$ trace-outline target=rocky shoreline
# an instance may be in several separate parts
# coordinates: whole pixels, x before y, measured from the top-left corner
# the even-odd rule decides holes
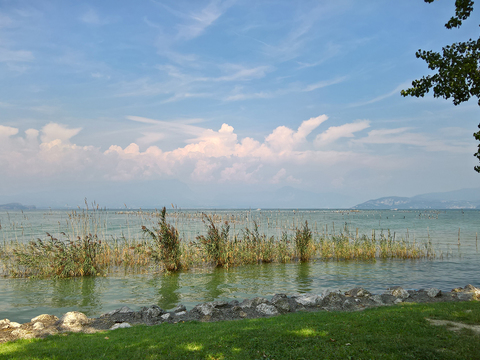
[[[355,288],[343,293],[339,291],[326,291],[322,294],[298,294],[289,296],[285,294],[276,294],[269,300],[263,297],[259,297],[242,301],[216,301],[199,304],[189,311],[183,305],[179,305],[171,311],[166,311],[155,305],[144,307],[137,312],[125,307],[104,314],[97,318],[88,318],[85,314],[75,311],[64,314],[60,319],[53,315],[40,315],[23,324],[12,322],[8,319],[0,320],[0,343],[19,339],[42,338],[50,335],[68,332],[78,332],[91,333],[128,327],[139,324],[152,325],[190,321],[219,321],[247,319],[275,316],[292,312],[303,311],[357,311],[373,307],[393,305],[404,302],[417,303],[448,302],[480,300],[480,289],[468,284],[463,288],[456,288],[449,292],[444,292],[435,288],[415,290],[406,290],[400,287],[393,287],[389,288],[381,294],[373,294],[361,287]]]

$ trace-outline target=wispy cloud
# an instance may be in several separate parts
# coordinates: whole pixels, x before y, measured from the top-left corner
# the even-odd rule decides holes
[[[409,82],[405,82],[395,88],[395,89],[388,93],[381,95],[370,100],[360,102],[352,103],[354,104],[349,104],[348,107],[357,107],[366,105],[378,102],[395,95],[400,95],[400,91],[405,88],[409,86]]]
[[[303,91],[307,92],[316,90],[322,88],[340,83],[344,81],[348,78],[347,76],[343,76],[330,80],[323,81],[306,86],[303,90]]]

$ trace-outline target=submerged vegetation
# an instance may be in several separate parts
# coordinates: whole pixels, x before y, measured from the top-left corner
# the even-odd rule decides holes
[[[169,222],[166,207],[160,212],[150,213],[150,223],[158,223],[151,226],[142,225],[140,235],[136,238],[122,236],[106,238],[107,221],[102,219],[100,211],[95,207],[69,214],[67,222],[69,230],[60,232],[57,238],[47,232],[45,239],[38,239],[28,242],[16,240],[4,241],[0,248],[0,272],[3,276],[44,278],[51,277],[98,276],[120,271],[127,273],[137,273],[186,270],[194,268],[213,267],[227,268],[249,264],[321,261],[374,261],[378,259],[431,259],[437,256],[430,241],[423,243],[412,242],[407,239],[397,239],[395,235],[381,233],[378,237],[373,230],[371,237],[350,233],[346,226],[338,233],[328,234],[327,227],[321,231],[311,228],[307,221],[292,227],[280,226],[281,236],[268,236],[262,232],[256,220],[252,221],[253,226],[240,228],[241,222],[233,216],[226,218],[215,215],[200,214],[205,229],[203,235],[197,234],[194,240],[182,238],[176,226]]]

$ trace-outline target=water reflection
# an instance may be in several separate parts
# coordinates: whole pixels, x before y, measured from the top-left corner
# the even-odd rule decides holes
[[[178,292],[180,287],[179,282],[180,278],[180,274],[168,273],[170,274],[160,275],[157,279],[159,280],[160,286],[157,287],[157,305],[163,309],[170,309],[174,307],[179,303],[180,299]]]
[[[310,263],[300,263],[302,264],[298,264],[297,269],[296,281],[297,287],[297,291],[300,293],[307,293],[312,291],[312,287],[313,281],[312,277],[310,275],[311,267]]]

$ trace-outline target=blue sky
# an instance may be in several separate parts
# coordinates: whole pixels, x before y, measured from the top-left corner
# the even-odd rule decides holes
[[[138,194],[136,206],[164,205],[177,193],[180,206],[202,206],[197,197],[212,198],[221,194],[257,194],[255,206],[269,207],[261,195],[287,186],[307,192],[332,195],[323,203],[311,207],[351,206],[368,199],[391,195],[412,196],[421,193],[478,187],[480,176],[474,172],[476,143],[472,136],[480,119],[476,99],[455,107],[450,101],[427,96],[422,99],[400,97],[400,90],[408,87],[411,81],[429,73],[424,61],[415,58],[416,49],[439,50],[444,45],[478,36],[479,13],[474,13],[461,29],[447,30],[443,25],[454,13],[454,1],[438,1],[426,5],[422,0],[388,1],[255,1],[251,0],[199,1],[96,1],[0,0],[0,202],[15,201],[50,205],[82,203],[84,196],[110,207],[130,201],[129,193]]]

